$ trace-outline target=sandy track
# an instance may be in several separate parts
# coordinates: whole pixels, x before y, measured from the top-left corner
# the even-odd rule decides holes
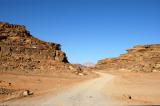
[[[75,86],[62,92],[57,94],[57,95],[50,96],[37,99],[34,100],[34,99],[23,100],[11,101],[7,103],[4,103],[10,106],[107,106],[112,104],[112,102],[110,98],[105,96],[103,92],[103,88],[105,87],[107,83],[111,81],[114,77],[111,75],[110,74],[98,73],[100,76],[99,78],[93,79],[90,80],[82,83],[78,84]]]

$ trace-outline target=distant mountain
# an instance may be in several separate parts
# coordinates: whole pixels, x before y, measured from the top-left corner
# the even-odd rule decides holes
[[[95,65],[95,64],[91,62],[87,62],[83,64],[84,66],[89,67],[94,67]]]

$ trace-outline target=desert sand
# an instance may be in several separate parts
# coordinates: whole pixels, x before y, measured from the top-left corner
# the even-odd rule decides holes
[[[74,74],[70,74],[64,73],[52,75],[51,76],[47,75],[24,75],[20,74],[6,73],[0,73],[0,88],[2,88],[9,89],[8,94],[5,92],[7,94],[1,94],[0,97],[0,104],[1,104],[7,101],[13,100],[13,101],[15,100],[38,97],[43,97],[44,95],[53,94],[53,95],[60,91],[64,90],[75,84],[79,82],[84,82],[82,81],[87,80],[93,77],[93,76],[88,77],[84,76],[79,76]],[[21,97],[20,98],[19,93],[21,93],[25,90],[29,90],[35,94],[32,95],[27,96],[29,97]],[[13,94],[11,91],[9,90],[13,90]],[[3,93],[2,91],[1,93]]]
[[[9,75],[11,74],[5,75],[1,74],[1,79],[13,83],[12,87],[16,89],[28,89],[32,90],[35,94],[31,96],[20,98],[14,99],[1,103],[2,104],[12,106],[18,105],[23,106],[33,105],[44,106],[44,105],[51,106],[98,106],[127,105],[156,105],[160,104],[160,90],[159,92],[160,87],[159,82],[160,84],[160,73],[150,73],[116,72],[108,72],[99,70],[96,77],[90,76],[80,76],[76,77],[72,76],[67,76],[63,78],[54,77],[36,76],[30,76],[18,75],[20,76],[14,75]],[[14,86],[14,83],[18,84]]]
[[[105,94],[110,97],[116,101],[115,104],[122,105],[159,105],[160,103],[160,90],[159,92],[160,86],[160,73],[151,73],[127,72],[108,72],[111,74],[115,76],[116,76],[112,82],[108,83],[108,84],[105,88]]]

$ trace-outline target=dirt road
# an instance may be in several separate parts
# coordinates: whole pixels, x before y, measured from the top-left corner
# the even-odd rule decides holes
[[[101,76],[100,77],[78,84],[75,86],[62,92],[52,96],[44,97],[37,99],[34,98],[34,99],[11,101],[4,104],[8,104],[10,106],[108,106],[113,103],[112,102],[110,98],[105,95],[104,96],[103,89],[107,84],[108,83],[115,77],[109,74],[101,73],[97,73]]]

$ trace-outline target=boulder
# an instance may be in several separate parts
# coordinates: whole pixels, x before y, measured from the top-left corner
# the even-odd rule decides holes
[[[125,94],[122,96],[126,99],[127,99],[131,100],[132,98],[132,96],[127,94]]]
[[[25,97],[31,95],[35,94],[33,92],[29,90],[24,90],[26,91],[23,91],[22,95]]]

